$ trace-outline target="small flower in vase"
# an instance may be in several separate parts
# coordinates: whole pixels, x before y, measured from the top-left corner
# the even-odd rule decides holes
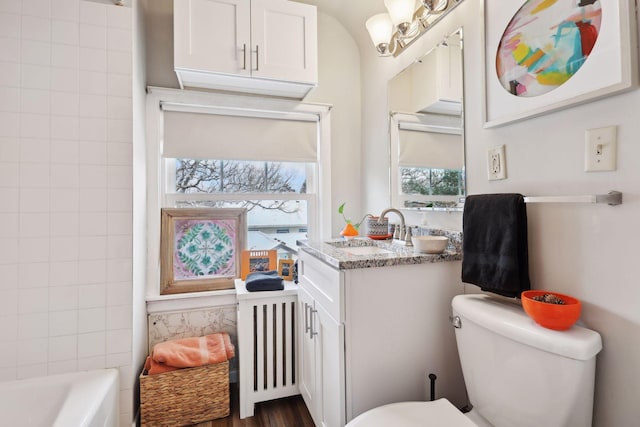
[[[338,211],[342,216],[346,224],[340,234],[342,236],[348,240],[353,238],[359,235],[359,228],[363,220],[370,215],[366,215],[360,222],[354,224],[353,222],[344,215],[344,208],[346,203],[343,203],[339,206]]]

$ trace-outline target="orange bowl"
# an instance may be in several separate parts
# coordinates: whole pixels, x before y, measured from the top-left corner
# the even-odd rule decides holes
[[[521,295],[523,309],[535,322],[544,327],[555,330],[564,330],[568,329],[579,319],[581,311],[581,304],[580,300],[570,296],[551,291],[537,290],[523,291]],[[556,304],[534,300],[534,297],[545,295],[546,294],[551,294],[563,300],[566,304]]]

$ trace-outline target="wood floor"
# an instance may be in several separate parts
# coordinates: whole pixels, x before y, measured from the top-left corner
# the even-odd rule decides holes
[[[254,416],[240,420],[239,415],[239,401],[237,384],[232,383],[230,390],[230,409],[231,413],[228,417],[198,424],[192,427],[315,427],[312,419],[301,396],[299,395],[267,402],[263,402],[256,404]]]

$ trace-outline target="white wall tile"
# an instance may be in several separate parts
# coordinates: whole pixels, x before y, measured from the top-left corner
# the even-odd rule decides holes
[[[107,299],[106,286],[103,282],[102,284],[88,285],[84,285],[79,287],[79,298],[78,302],[79,308],[90,308],[105,307]]]
[[[11,112],[20,112],[20,89],[18,88],[0,86],[0,111]]]
[[[102,369],[106,368],[106,357],[103,355],[99,356],[80,358],[78,360],[78,370],[87,370]]]
[[[32,189],[22,189],[20,193],[20,213],[35,212],[49,212],[49,202],[50,192],[46,189]]]
[[[51,44],[48,42],[33,41],[27,40],[23,40],[21,44],[21,62],[24,64],[43,65],[50,66],[51,56]]]
[[[132,142],[133,128],[133,124],[131,120],[123,120],[109,119],[107,122],[107,131],[108,141],[113,142]]]
[[[72,236],[78,236],[79,216],[77,212],[62,213],[52,212],[50,216],[51,231],[50,235],[53,237]]]
[[[20,162],[20,184],[21,188],[37,188],[48,187],[50,176],[50,165],[43,163],[32,163]]]
[[[78,165],[79,160],[79,145],[78,141],[70,140],[61,140],[51,139],[51,162],[54,163]]]
[[[99,308],[79,309],[78,312],[78,331],[80,334],[84,333],[105,331],[106,327],[106,312],[104,307],[97,307]]]
[[[79,260],[97,260],[106,259],[107,245],[107,241],[106,236],[83,236],[79,238]]]
[[[51,16],[51,4],[52,0],[22,0],[22,15],[30,15],[48,18]],[[55,0],[56,2],[59,0]]]
[[[16,188],[0,188],[0,200],[4,201],[0,206],[0,212],[18,212],[20,204],[19,190]],[[0,256],[0,262],[1,264],[4,257]],[[105,199],[106,197],[106,189],[105,191]],[[7,241],[2,243],[8,243]]]
[[[107,165],[107,142],[100,142],[84,141],[80,143],[79,154],[80,163],[86,165]]]
[[[132,189],[132,175],[131,166],[108,165],[108,173],[107,177],[108,181],[108,188],[115,188]]]
[[[79,80],[79,90],[81,93],[92,94],[106,95],[107,91],[107,73],[103,72],[90,71],[86,71],[82,70],[84,71],[80,71]]]
[[[106,118],[84,117],[80,117],[80,123],[79,136],[81,140],[92,141],[107,141],[107,122]]]
[[[41,163],[49,163],[51,151],[50,142],[48,139],[43,139],[21,138],[20,141],[20,151],[19,156],[20,162]]]
[[[51,66],[54,67],[69,68],[78,69],[80,60],[80,51],[78,46],[53,43],[51,49]]]
[[[132,212],[133,198],[132,190],[122,189],[108,189],[108,212]]]
[[[106,332],[106,350],[107,354],[112,354],[130,352],[131,350],[131,329],[119,329],[117,330],[110,330]]]
[[[109,28],[107,32],[107,49],[111,51],[130,52],[132,51],[132,34],[131,30],[118,28]]]
[[[79,70],[74,68],[69,68],[51,67],[51,90],[71,92],[79,92]]]
[[[51,70],[49,66],[25,64],[21,64],[21,88],[46,89],[50,89],[50,82]]]
[[[59,164],[53,164],[51,167],[51,175],[50,182],[51,188],[79,188],[79,175],[77,165]]]
[[[18,320],[18,339],[23,340],[39,338],[46,338],[48,335],[48,313],[44,312],[45,313],[20,314]]]
[[[11,137],[4,137],[0,136],[0,159],[15,159],[19,158],[20,152],[20,145],[19,138]]]
[[[27,113],[42,114],[49,114],[50,108],[50,91],[41,89],[21,89],[18,98],[21,104],[20,111]]]
[[[5,137],[15,137],[20,136],[20,114],[12,112],[0,112],[0,136]]]
[[[132,217],[131,213],[108,213],[108,235],[132,235]]]
[[[96,332],[81,334],[78,335],[78,358],[101,357],[105,354],[105,340],[106,336],[104,331]]]
[[[50,19],[40,17],[23,15],[21,21],[21,38],[24,40],[32,40],[50,42],[51,40],[51,29],[52,27]]]
[[[132,75],[132,57],[131,53],[126,52],[114,51],[107,51],[107,68],[109,73]]]
[[[20,238],[18,244],[19,262],[24,264],[32,263],[49,262],[49,254],[47,248],[49,244],[49,238]]]
[[[80,200],[82,200],[79,209],[80,212],[106,212],[107,206],[107,193],[106,188],[80,188]]]
[[[107,25],[109,28],[113,28],[132,29],[132,15],[131,8],[125,7],[107,7]]]
[[[0,187],[11,187],[15,188],[19,187],[19,163],[17,162],[7,163],[9,162],[0,162]]]
[[[41,313],[46,313],[48,310],[48,296],[49,288],[27,288],[18,290],[19,299],[18,302],[18,314]],[[35,364],[39,362],[31,362]]]
[[[51,11],[51,16],[53,19],[66,20],[78,22],[79,20],[79,5],[80,1],[76,0],[55,0],[55,4]]]
[[[107,152],[108,156],[108,165],[132,165],[132,145],[128,143],[119,143],[111,142],[108,146]]]
[[[52,237],[50,240],[50,261],[70,261],[77,260],[79,255],[78,237]]]
[[[132,79],[130,75],[118,74],[108,74],[107,90],[108,96],[127,97],[131,98],[131,93]]]
[[[118,97],[109,96],[107,99],[107,117],[110,119],[117,119],[126,120],[127,118],[132,117],[132,98],[126,97]]]
[[[59,262],[50,262],[50,289],[55,289],[55,287],[66,287],[68,288],[78,284],[78,261],[61,261]],[[54,309],[67,309],[76,308],[77,298],[74,301],[69,301],[70,306],[58,307]],[[69,293],[74,291],[68,290]]]
[[[19,237],[19,228],[20,218],[19,214],[14,212],[15,213],[0,213],[0,238],[15,238]],[[2,168],[2,163],[0,163],[0,168]],[[0,275],[0,280],[4,280],[3,279]]]
[[[80,94],[80,117],[104,118],[107,117],[107,95],[84,94]],[[106,121],[104,121],[104,133],[106,136]]]
[[[79,53],[79,69],[82,70],[90,71],[107,72],[107,54],[106,50],[87,47],[81,47]]]
[[[79,262],[78,271],[78,282],[82,284],[102,284],[106,282],[107,274],[107,264],[106,260],[84,260]]]
[[[81,107],[80,105],[79,94],[75,92],[71,92],[51,91],[51,113],[52,113],[58,116],[78,116]]]
[[[104,4],[100,4],[95,2],[85,1],[80,1],[80,22],[97,25],[103,26],[107,26],[107,6]]]
[[[131,304],[132,293],[132,289],[131,282],[122,282],[118,283],[109,283],[107,286],[107,307],[114,306],[119,306]]]
[[[19,262],[19,253],[15,249],[19,243],[19,239],[15,238],[0,238],[0,264],[14,264]],[[0,310],[0,311],[1,314],[4,311]],[[2,192],[0,189],[0,195]]]
[[[21,17],[20,15],[4,13],[0,13],[0,37],[20,38],[21,34]]]
[[[24,212],[20,214],[19,232],[21,237],[39,237],[48,236],[50,232],[50,228],[49,213],[47,212],[34,213],[28,212]]]
[[[80,219],[79,228],[79,236],[107,236],[107,214],[104,212],[90,212],[88,213],[81,213],[79,219]]]
[[[71,140],[78,139],[79,135],[79,121],[78,117],[72,116],[64,116],[52,115],[50,121],[51,119],[51,139],[64,139]]]
[[[18,330],[18,317],[17,313],[14,313],[6,315],[0,315],[0,341],[5,342],[9,341],[13,342],[17,340]]]
[[[124,258],[130,258],[132,255],[132,244],[130,236],[108,236],[107,241],[107,259]]]
[[[76,359],[78,343],[77,335],[69,335],[65,336],[51,337],[48,340],[49,345],[48,352],[48,360],[52,362],[55,361],[60,361]]]
[[[70,21],[58,20],[54,20],[51,25],[52,31],[51,39],[53,43],[75,46],[80,46],[80,31],[78,23]]]
[[[58,287],[49,287],[49,312],[69,310],[76,310],[78,307],[78,286],[58,286]]]
[[[77,310],[70,310],[66,311],[57,311],[48,313],[49,331],[49,336],[53,337],[55,336],[72,335],[78,333],[78,329],[79,318]]]
[[[0,368],[14,367],[17,366],[17,343],[13,342],[12,341],[11,345],[7,345],[3,346],[3,350],[0,354]],[[0,322],[5,319],[0,318]]]
[[[25,379],[41,377],[47,375],[47,363],[38,363],[37,364],[19,365],[17,369],[17,379]]]
[[[49,362],[47,365],[47,375],[55,375],[69,373],[78,372],[77,365],[77,360],[64,360],[66,361]]]
[[[130,328],[132,320],[132,308],[129,304],[128,306],[114,306],[106,308],[106,330],[126,329]],[[109,353],[109,341],[107,341],[107,350]]]
[[[105,50],[107,47],[107,28],[103,26],[92,25],[90,24],[80,23],[79,29],[80,33],[80,40],[79,44],[81,47],[85,47]]]
[[[3,278],[0,281],[0,291],[5,290],[10,290],[18,288],[18,264],[0,264],[0,278]],[[2,315],[0,312],[0,316]]]
[[[48,350],[48,339],[44,338],[26,340],[20,341],[18,349],[18,365],[20,366],[31,365],[46,362]]]
[[[18,314],[18,289],[14,290],[4,290],[0,291],[0,313],[5,316],[16,315]],[[17,332],[17,317],[16,319],[16,334]],[[1,238],[0,243],[3,243]]]
[[[22,52],[21,47],[21,43],[20,39],[14,38],[0,37],[0,61],[15,62],[20,62]]]
[[[80,193],[78,189],[51,189],[51,195],[50,208],[51,212],[72,212],[77,211],[80,204]]]
[[[48,286],[49,282],[49,263],[43,262],[39,263],[32,262],[28,263],[23,263],[19,265],[19,287],[23,289],[30,288],[40,288]]]
[[[0,0],[0,12],[3,13],[7,13],[18,14],[18,16],[21,12],[22,4],[21,0]]]
[[[80,179],[80,188],[92,188],[103,189],[107,187],[107,170],[106,166],[100,165],[85,165],[81,164],[79,167]]]
[[[51,136],[50,127],[50,119],[49,115],[43,114],[22,113],[20,117],[20,135],[24,138],[30,138],[47,139]]]
[[[0,64],[0,85],[15,87],[19,87],[21,82],[21,64],[12,62],[2,61]]]

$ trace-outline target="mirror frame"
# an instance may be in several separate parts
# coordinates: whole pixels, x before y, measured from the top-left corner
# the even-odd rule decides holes
[[[461,26],[445,36],[441,42],[429,49],[389,80],[387,88],[387,104],[389,108],[390,97],[389,86],[394,78],[409,70],[413,65],[431,53],[450,37],[456,34],[460,34],[462,78],[462,110],[460,116],[451,115],[451,116],[442,115],[443,119],[443,124],[430,126],[420,122],[418,114],[389,110],[389,175],[390,205],[404,210],[417,211],[462,211],[465,196],[467,192],[466,163],[465,113],[464,62],[464,36],[463,27]],[[428,199],[441,206],[425,207],[405,207],[400,198],[400,191],[398,157],[398,147],[400,122],[407,123],[412,126],[411,122],[415,123],[415,128],[433,127],[434,132],[449,134],[456,133],[460,134],[462,138],[462,178],[464,182],[464,194],[448,196],[433,196]],[[455,128],[454,124],[461,124],[459,128]]]

